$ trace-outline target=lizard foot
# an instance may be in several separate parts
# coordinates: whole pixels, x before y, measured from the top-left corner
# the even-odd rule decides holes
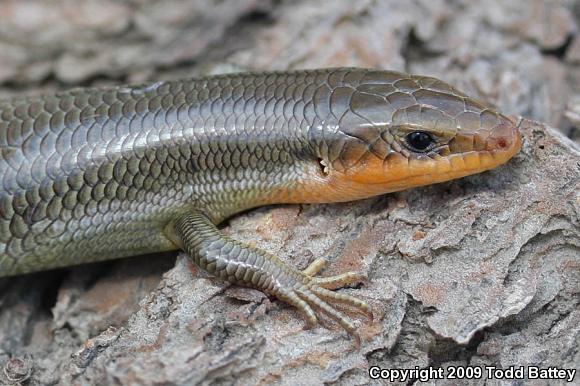
[[[347,272],[339,275],[327,277],[314,277],[326,264],[326,259],[318,258],[299,274],[302,280],[297,280],[291,291],[279,288],[275,294],[279,299],[286,302],[295,307],[305,315],[308,327],[313,327],[318,324],[318,318],[313,308],[320,311],[336,321],[339,325],[356,339],[356,347],[360,347],[360,337],[357,326],[352,323],[346,315],[332,307],[330,303],[338,303],[353,307],[367,316],[372,322],[373,316],[372,309],[366,302],[347,294],[334,292],[329,289],[337,289],[348,285],[366,281],[366,277],[360,273],[352,272]]]

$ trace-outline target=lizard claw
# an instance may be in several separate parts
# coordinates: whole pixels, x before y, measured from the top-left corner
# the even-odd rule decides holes
[[[365,315],[372,321],[373,317],[372,309],[366,302],[347,294],[334,292],[330,290],[340,288],[346,285],[367,281],[365,276],[355,272],[347,272],[339,275],[319,278],[313,276],[321,270],[326,263],[325,259],[318,258],[301,272],[296,272],[297,276],[291,290],[279,288],[272,292],[275,296],[297,308],[303,313],[307,321],[307,326],[312,327],[318,324],[318,318],[313,308],[325,314],[335,321],[351,335],[355,338],[355,347],[360,347],[360,337],[357,326],[352,323],[346,315],[332,307],[329,303],[339,303],[354,307]]]

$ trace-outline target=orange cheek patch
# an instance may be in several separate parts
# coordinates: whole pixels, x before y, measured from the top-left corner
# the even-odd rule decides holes
[[[313,165],[305,170],[307,176],[292,189],[278,192],[272,196],[271,203],[321,203],[350,201],[414,187],[447,181],[493,168],[507,161],[518,151],[521,145],[521,139],[518,132],[510,144],[509,148],[494,152],[482,151],[473,151],[461,154],[446,156],[440,156],[433,159],[425,156],[409,159],[400,153],[392,153],[384,160],[369,153],[342,173],[331,166],[328,175],[322,175],[318,167]]]
[[[453,156],[449,158],[449,160],[450,162],[453,170],[464,170],[465,168],[465,163],[462,156]]]
[[[383,160],[374,156],[369,156],[350,168],[344,173],[331,169],[330,174],[324,178],[316,178],[308,179],[290,195],[286,197],[286,202],[338,202],[355,200],[441,181],[449,179],[443,176],[450,176],[451,166],[448,160],[444,158],[436,160],[428,158],[408,160],[405,156],[395,153]],[[461,174],[456,172],[452,174]]]
[[[395,153],[388,156],[384,161],[375,156],[369,156],[347,171],[343,178],[351,180],[356,183],[367,184],[377,184],[399,179],[408,175],[408,163],[407,158],[400,154]]]
[[[442,158],[436,161],[437,173],[442,174],[450,172],[452,170],[452,166],[447,158]]]
[[[432,175],[436,170],[436,166],[437,162],[427,157],[423,159],[413,159],[409,161],[408,175],[411,176]]]
[[[466,153],[463,157],[464,162],[467,169],[475,169],[480,167],[480,157],[481,156],[476,153],[472,152],[470,153]]]
[[[497,165],[499,163],[498,162],[494,160],[493,156],[489,153],[481,153],[479,157],[480,167],[487,168],[493,167]]]
[[[389,183],[395,183],[394,187],[398,188],[402,182],[410,177],[424,176],[428,179],[432,175],[438,173],[440,163],[443,168],[450,169],[449,163],[445,159],[435,160],[425,156],[419,159],[408,159],[403,155],[395,153],[390,155],[384,161],[375,156],[371,156],[347,171],[341,178],[347,179],[359,184],[374,185],[382,185],[384,189],[390,189]]]

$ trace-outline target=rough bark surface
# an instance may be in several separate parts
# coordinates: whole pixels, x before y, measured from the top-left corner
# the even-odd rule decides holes
[[[256,292],[229,286],[205,275],[182,255],[146,256],[0,280],[0,384],[281,384],[374,384],[366,369],[375,365],[385,368],[471,366],[552,366],[580,370],[580,148],[573,142],[580,137],[580,46],[578,1],[333,1],[145,1],[0,0],[0,95],[7,96],[85,85],[137,82],[243,69],[278,69],[349,65],[397,69],[437,76],[500,107],[502,111],[544,121],[560,130],[529,120],[523,121],[524,149],[505,166],[478,176],[348,204],[265,207],[233,218],[223,229],[230,235],[274,253],[301,269],[319,255],[330,260],[324,276],[354,269],[368,274],[368,284],[342,291],[367,299],[376,313],[373,323],[360,317],[361,348],[353,348],[353,340],[331,323],[307,331],[298,311]],[[481,379],[461,383],[479,385],[500,383]],[[438,380],[427,384],[458,384],[453,380]]]

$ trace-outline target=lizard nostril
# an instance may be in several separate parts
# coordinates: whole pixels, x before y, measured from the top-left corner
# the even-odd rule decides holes
[[[491,147],[500,150],[506,150],[513,146],[515,141],[517,143],[518,134],[518,130],[516,126],[510,121],[506,120],[495,127],[491,130],[491,134],[488,140]]]

